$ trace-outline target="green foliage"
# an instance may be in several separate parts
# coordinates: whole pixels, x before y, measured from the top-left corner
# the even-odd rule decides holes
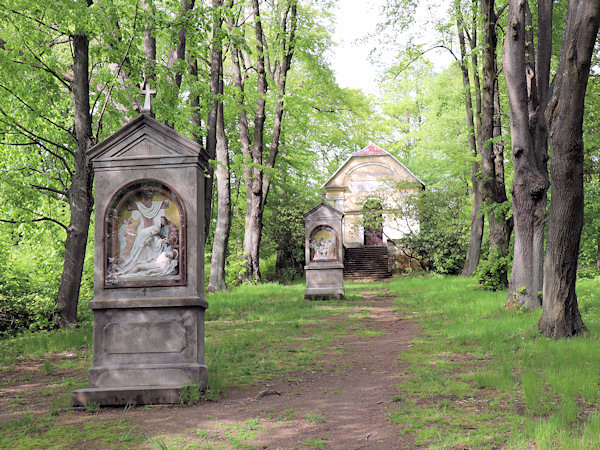
[[[490,252],[487,259],[481,259],[475,274],[475,279],[480,287],[485,290],[494,291],[505,289],[506,286],[503,280],[506,280],[507,267],[510,261],[510,257],[506,255]]]
[[[437,277],[396,279],[387,288],[398,296],[397,303],[400,309],[420,312],[417,316],[425,335],[413,340],[414,346],[401,354],[400,360],[406,364],[409,381],[398,387],[405,399],[391,410],[392,419],[400,424],[403,432],[415,437],[415,444],[426,447],[523,448],[534,442],[542,448],[596,448],[600,444],[599,435],[592,432],[598,425],[598,383],[600,379],[597,369],[600,359],[595,350],[600,329],[600,311],[593,300],[600,294],[596,281],[581,280],[578,284],[578,298],[586,307],[581,314],[591,333],[587,336],[558,341],[541,337],[535,328],[541,312],[516,314],[503,308],[506,291],[488,292],[477,289],[470,278]],[[439,413],[440,397],[450,401],[444,403],[451,413]]]
[[[305,231],[303,214],[309,210],[312,206],[306,198],[290,189],[278,189],[274,194],[274,198],[265,214],[265,219],[263,231],[265,241],[272,249],[276,254],[276,259],[271,277],[264,273],[266,280],[290,281],[304,275],[304,259],[305,255],[304,242]]]
[[[600,259],[600,180],[599,176],[600,170],[600,137],[598,124],[600,117],[600,84],[596,77],[591,77],[587,89],[583,128],[584,132],[584,197],[585,201],[584,208],[584,219],[580,247],[578,267],[578,278],[593,278],[599,275],[597,264]]]
[[[53,316],[55,309],[55,304],[54,299],[40,296],[34,293],[17,297],[10,297],[0,296],[0,337],[14,336],[25,330],[31,331],[52,329],[54,327]]]
[[[407,235],[400,240],[400,245],[416,254],[419,260],[427,263],[430,270],[440,273],[451,274],[458,274],[462,269],[468,243],[468,223],[465,219],[463,213],[465,205],[467,199],[451,186],[443,190],[427,190],[405,198],[407,206],[419,220],[419,230],[411,229]]]
[[[200,385],[196,383],[189,383],[179,389],[179,402],[182,404],[191,405],[197,403],[200,399],[202,395],[202,390]]]

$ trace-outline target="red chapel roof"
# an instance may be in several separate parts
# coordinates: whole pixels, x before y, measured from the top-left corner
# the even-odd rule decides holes
[[[371,143],[372,144],[370,144],[354,154],[351,156],[362,156],[383,155],[388,155],[389,153],[376,145]]]

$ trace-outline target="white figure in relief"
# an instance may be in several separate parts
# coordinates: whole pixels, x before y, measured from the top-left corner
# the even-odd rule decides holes
[[[321,236],[319,240],[311,240],[309,245],[314,251],[313,258],[314,260],[329,259],[333,258],[331,250],[333,246],[334,240],[334,236],[329,236],[328,239],[325,239]]]
[[[119,263],[116,274],[117,278],[137,278],[170,276],[177,273],[178,259],[179,252],[168,245],[168,235],[162,235],[166,224],[168,229],[168,221],[165,216],[165,203],[162,199],[144,203],[137,201],[131,207],[131,217],[125,220],[119,230]],[[178,231],[174,224],[172,226]]]
[[[121,278],[156,277],[162,277],[171,275],[176,271],[178,254],[177,250],[169,250],[171,251],[162,252],[158,257],[149,259],[147,262],[137,263],[127,269],[122,271],[120,275]]]

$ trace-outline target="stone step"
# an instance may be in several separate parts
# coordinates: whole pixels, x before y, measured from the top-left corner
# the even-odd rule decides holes
[[[388,254],[387,247],[383,246],[368,246],[357,248],[347,248],[345,252],[344,263],[344,278],[353,280],[360,279],[383,279],[391,277],[391,273],[388,269]]]

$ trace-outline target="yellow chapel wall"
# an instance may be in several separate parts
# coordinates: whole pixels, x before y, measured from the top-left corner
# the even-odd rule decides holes
[[[327,201],[335,208],[344,213],[344,222],[343,227],[344,243],[345,247],[361,247],[364,243],[364,230],[361,224],[363,203],[369,198],[376,198],[382,202],[384,210],[396,207],[403,201],[402,197],[410,193],[419,192],[421,184],[411,174],[390,155],[352,156],[337,174],[325,185]],[[418,231],[418,222],[404,218],[396,219],[384,212],[383,219],[384,243],[388,239],[398,239],[405,235],[410,229]],[[400,192],[391,189],[395,184],[402,181],[415,183],[415,187],[405,189]]]

